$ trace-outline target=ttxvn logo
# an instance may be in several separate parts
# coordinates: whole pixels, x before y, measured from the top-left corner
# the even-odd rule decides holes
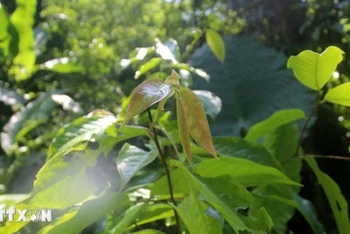
[[[52,220],[52,210],[44,209],[30,210],[24,209],[22,210],[18,209],[13,208],[9,209],[0,209],[0,222],[30,222],[28,221],[37,222],[51,222]]]

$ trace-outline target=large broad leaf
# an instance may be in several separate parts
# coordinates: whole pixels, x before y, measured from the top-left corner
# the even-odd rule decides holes
[[[63,234],[61,233],[70,234],[74,234],[79,233],[85,228],[103,216],[117,208],[120,204],[120,194],[115,192],[105,194],[95,199],[84,202],[79,208],[76,208],[63,215],[63,216],[54,223],[47,226],[40,230],[39,234]]]
[[[189,231],[190,234],[211,234],[215,233],[219,234],[223,232],[219,222],[215,219],[204,212],[210,207],[201,201],[195,194],[192,193],[182,201],[179,206],[175,207],[179,215]]]
[[[216,31],[209,29],[206,32],[206,41],[208,44],[211,50],[218,59],[222,62],[224,62],[225,56],[225,46],[224,42],[222,38]]]
[[[159,79],[150,79],[152,80],[147,80],[142,83],[135,88],[131,95],[130,101],[126,113],[124,120],[124,123],[128,123],[131,119],[145,110],[149,107],[165,98],[170,94],[171,90],[171,85],[165,84],[163,80]]]
[[[204,69],[211,77],[209,84],[201,79],[194,79],[193,89],[207,90],[218,95],[222,102],[222,110],[216,119],[215,123],[211,125],[213,135],[229,135],[244,136],[248,129],[253,125],[267,118],[277,111],[283,109],[297,108],[302,110],[308,114],[311,110],[316,100],[316,94],[299,83],[293,75],[292,71],[285,69],[285,66],[287,58],[281,53],[267,47],[251,36],[235,36],[224,38],[226,50],[226,56],[224,64],[220,63],[211,52],[207,44],[196,50],[190,60],[190,65],[196,67]]]
[[[51,95],[58,92],[52,91],[54,92],[49,92],[42,95],[34,101],[28,104],[18,112],[10,118],[9,122],[4,126],[4,132],[1,133],[1,145],[4,151],[8,154],[17,148],[16,143],[20,140],[27,134],[38,126],[46,121],[49,117],[56,104],[52,99]]]
[[[324,191],[327,197],[335,219],[337,226],[339,234],[345,234],[350,233],[350,226],[348,210],[348,205],[346,200],[342,194],[340,189],[338,185],[326,174],[319,169],[317,163],[313,158],[309,158],[305,157],[304,159],[312,169],[316,175],[318,180]]]
[[[120,189],[121,191],[134,175],[137,172],[142,168],[149,164],[150,163],[157,157],[158,153],[157,151],[153,151],[147,152],[135,146],[126,143],[122,148],[117,158],[117,168],[120,174]]]
[[[246,136],[245,139],[246,140],[253,142],[255,142],[268,133],[281,126],[288,123],[293,122],[299,119],[304,119],[305,115],[303,111],[299,109],[289,109],[287,110],[281,110],[276,112],[268,118],[262,122],[258,123],[251,127]]]
[[[223,176],[229,176],[231,177],[243,185],[248,186],[252,186],[264,184],[268,184],[279,183],[293,185],[299,185],[292,181],[281,172],[273,167],[269,167],[258,164],[246,159],[238,158],[225,158],[221,157],[220,160],[210,159],[202,160],[202,162],[195,167],[196,172],[203,177],[212,178]]]
[[[185,115],[188,131],[191,136],[197,143],[214,157],[217,157],[214,146],[213,146],[211,134],[205,112],[203,106],[195,93],[186,87],[182,87],[182,88],[178,90],[179,95],[178,100],[182,104]]]
[[[306,86],[314,90],[321,90],[330,78],[339,63],[342,61],[344,52],[340,48],[333,46],[329,46],[324,52],[320,54],[309,50],[304,51],[300,53],[296,56],[291,56],[288,61],[287,67],[293,69],[294,73],[298,80]]]
[[[244,158],[263,165],[268,166],[274,167],[281,170],[281,165],[277,161],[266,148],[256,143],[252,143],[238,137],[214,137],[213,140],[215,149],[220,156],[225,157],[231,157]]]
[[[35,45],[34,36],[34,32],[32,28],[34,24],[37,1],[35,0],[16,0],[16,9],[12,15],[11,15],[10,19],[15,28],[18,33],[19,39],[18,49],[18,53],[13,62],[14,64],[10,71],[10,72],[14,74],[17,81],[25,80],[30,76],[33,71],[35,67],[35,63],[36,57],[34,49],[34,43]]]
[[[324,102],[325,101],[346,106],[350,106],[350,82],[344,84],[342,84],[332,89],[328,90],[324,98]]]
[[[179,132],[182,148],[183,146],[183,151],[187,159],[190,163],[192,162],[191,157],[191,151],[190,142],[189,131],[188,131],[186,118],[184,108],[181,101],[180,102],[179,97],[177,97],[176,99],[177,119]]]
[[[222,102],[220,98],[214,94],[209,91],[203,90],[193,90],[194,93],[198,96],[202,103],[204,107],[206,114],[212,118],[214,120],[220,112],[222,108]]]

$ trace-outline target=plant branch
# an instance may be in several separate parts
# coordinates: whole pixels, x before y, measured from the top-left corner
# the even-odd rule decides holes
[[[326,155],[318,155],[310,154],[306,154],[299,157],[303,158],[302,157],[308,158],[306,157],[317,158],[328,159],[332,159],[343,160],[350,161],[350,157],[342,156]]]
[[[300,148],[302,144],[304,135],[308,124],[312,116],[313,116],[317,109],[320,104],[320,101],[321,95],[318,95],[318,98],[316,103],[312,110],[308,116],[303,126],[298,140],[298,144],[295,151],[293,155],[292,155],[280,164],[282,164],[283,165],[292,159],[296,156],[297,156]]]
[[[152,116],[149,108],[147,109],[148,113],[149,119],[150,120],[153,133],[153,139],[156,145],[158,151],[160,155],[161,160],[166,172],[166,174],[168,185],[169,192],[171,200],[171,201],[175,207],[176,203],[174,196],[172,184],[171,180],[170,171],[166,162],[166,159],[164,154],[161,148],[159,143],[158,138],[156,131],[156,129],[154,125]],[[179,218],[177,212],[174,207],[174,213],[176,221],[177,232],[180,234],[181,232],[180,223]]]

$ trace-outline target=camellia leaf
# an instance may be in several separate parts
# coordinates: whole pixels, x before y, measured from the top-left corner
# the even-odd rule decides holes
[[[201,102],[195,93],[189,89],[185,87],[181,87],[178,91],[179,96],[178,99],[182,105],[184,110],[188,130],[192,138],[202,147],[214,157],[218,158],[217,157],[213,144],[208,122],[206,116],[203,106]]]
[[[304,159],[313,170],[328,199],[331,208],[337,225],[338,231],[341,234],[346,234],[350,233],[350,225],[348,211],[348,206],[347,202],[342,193],[338,185],[326,174],[320,170],[315,160],[315,159],[308,157],[304,157]]]
[[[325,94],[324,101],[325,101],[333,103],[338,104],[345,106],[350,106],[350,82],[346,82],[348,83],[342,84],[340,85],[327,91],[326,96]]]
[[[150,79],[152,80],[147,80],[142,83],[135,88],[131,95],[130,101],[126,113],[124,120],[124,125],[131,120],[131,119],[145,110],[149,107],[165,98],[170,94],[171,90],[171,85],[165,84],[163,80],[159,79]]]
[[[177,118],[179,133],[183,150],[184,153],[190,163],[192,162],[191,157],[191,150],[189,133],[187,128],[187,124],[185,115],[184,108],[181,101],[180,102],[179,97],[176,97]]]
[[[310,50],[306,50],[300,53],[296,56],[292,56],[288,59],[287,66],[288,68],[293,69],[294,74],[301,83],[310,88],[314,90],[321,90],[330,78],[332,74],[335,70],[338,64],[342,61],[344,52],[339,48],[334,46],[330,46],[321,54],[314,52]]]
[[[147,152],[135,146],[126,143],[122,148],[117,159],[117,168],[119,172],[121,177],[120,185],[120,189],[121,191],[124,187],[134,175],[134,174],[142,168],[150,163],[157,157],[158,153],[157,151],[153,151]]]
[[[224,62],[225,56],[225,45],[223,40],[221,36],[215,31],[211,29],[208,29],[206,32],[206,41],[208,44],[211,50],[218,59],[222,62]]]
[[[297,120],[300,119],[305,119],[305,115],[303,111],[299,109],[285,109],[287,110],[282,110],[278,111],[273,114],[268,118],[263,121],[258,123],[251,127],[245,138],[245,140],[247,140],[251,142],[255,142],[265,135],[266,134],[283,125]]]

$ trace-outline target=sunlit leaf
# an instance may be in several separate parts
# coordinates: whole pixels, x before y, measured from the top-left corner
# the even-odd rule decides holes
[[[11,89],[0,87],[0,102],[2,102],[6,105],[16,106],[21,107],[25,103],[25,99],[20,95],[18,93]]]
[[[105,194],[99,197],[85,202],[79,207],[71,210],[55,222],[47,226],[40,230],[39,234],[63,234],[61,233],[70,234],[74,234],[79,233],[85,228],[106,214],[117,208],[120,204],[120,194],[114,192]]]
[[[313,158],[304,157],[304,159],[312,169],[316,175],[319,183],[322,187],[327,197],[335,219],[337,226],[339,234],[345,234],[350,233],[350,226],[348,210],[348,206],[347,202],[342,193],[339,187],[333,179],[326,174],[320,170],[316,162]]]
[[[66,57],[61,58],[54,59],[47,61],[39,66],[39,68],[43,70],[47,70],[51,71],[66,74],[64,73],[69,73],[82,72],[84,68],[81,66],[73,62],[70,58]]]
[[[252,141],[250,142],[255,142],[268,133],[281,126],[288,123],[295,121],[299,119],[304,119],[305,115],[303,111],[299,109],[288,109],[284,110],[281,110],[276,112],[264,121],[258,123],[251,127],[245,138],[245,140]]]
[[[214,94],[209,91],[203,90],[193,90],[194,93],[198,96],[202,103],[204,107],[206,114],[212,118],[214,120],[219,113],[220,113],[222,106],[222,102],[220,98]]]
[[[345,106],[350,106],[350,82],[346,82],[348,83],[342,84],[340,85],[327,91],[327,92],[324,98],[325,101],[333,103],[338,104]]]
[[[225,46],[224,42],[222,38],[216,31],[209,29],[207,29],[206,34],[206,40],[211,50],[218,59],[222,62],[224,62],[225,56]]]
[[[162,60],[161,58],[152,58],[152,59],[142,65],[138,71],[136,71],[134,78],[137,79],[144,74],[157,66]]]
[[[188,131],[193,139],[202,147],[207,151],[214,157],[217,157],[213,144],[208,122],[206,116],[203,106],[201,102],[195,93],[186,87],[179,88],[179,98],[178,96],[179,101],[182,105],[184,110]]]
[[[142,83],[135,88],[131,95],[130,101],[126,113],[124,120],[124,125],[131,120],[131,119],[145,110],[149,107],[165,98],[170,94],[171,90],[171,85],[165,84],[163,80],[159,79],[150,79],[152,80],[147,80]]]
[[[269,167],[258,164],[246,159],[240,158],[233,158],[221,157],[220,160],[212,159],[208,159],[204,160],[195,167],[196,172],[203,177],[212,178],[223,176],[229,176],[245,186],[252,186],[269,183],[279,183],[293,185],[299,185],[292,181],[281,172],[273,167]]]
[[[34,47],[35,42],[34,39],[34,33],[32,29],[35,20],[35,16],[37,1],[35,0],[16,0],[16,9],[10,18],[11,21],[18,33],[19,39],[18,50],[19,50],[17,55],[13,61],[14,64],[11,68],[10,72],[14,74],[17,81],[25,80],[30,76],[34,69],[36,58]]]
[[[181,101],[180,102],[179,97],[176,98],[177,118],[179,133],[183,150],[184,153],[190,163],[192,162],[191,157],[191,150],[189,133],[187,127],[186,117],[185,115],[184,108]]]
[[[319,54],[310,50],[306,50],[300,53],[296,56],[291,56],[287,63],[287,67],[293,70],[294,74],[301,83],[310,88],[314,90],[321,90],[326,83],[330,79],[338,64],[342,61],[344,52],[340,48],[333,46],[329,46],[323,53]]]
[[[120,189],[122,190],[129,181],[134,175],[137,172],[142,168],[150,163],[157,157],[158,153],[157,151],[153,151],[147,152],[135,146],[126,143],[122,148],[117,158],[117,168],[120,174],[121,179],[120,184]]]

